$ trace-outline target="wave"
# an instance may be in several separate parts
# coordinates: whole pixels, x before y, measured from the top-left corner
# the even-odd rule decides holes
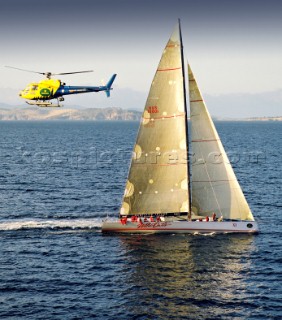
[[[50,219],[46,220],[42,219],[30,220],[12,220],[0,221],[0,231],[22,230],[29,229],[86,229],[84,230],[93,229],[100,229],[103,219],[101,218],[93,218],[89,219]]]

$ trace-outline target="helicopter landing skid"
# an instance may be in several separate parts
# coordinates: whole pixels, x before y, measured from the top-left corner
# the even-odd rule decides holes
[[[39,100],[35,101],[26,101],[27,104],[40,107],[63,107],[63,105],[60,105],[59,100],[56,100],[59,102],[56,104],[54,104],[50,101],[46,101]]]

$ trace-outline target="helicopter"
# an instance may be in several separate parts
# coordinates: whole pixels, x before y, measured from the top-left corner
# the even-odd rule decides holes
[[[64,101],[64,95],[76,94],[92,92],[97,92],[104,91],[109,98],[110,96],[110,90],[112,90],[112,85],[116,77],[116,74],[113,74],[106,85],[98,86],[66,86],[66,84],[60,80],[51,78],[52,76],[59,75],[68,75],[72,74],[93,72],[93,70],[60,73],[44,72],[40,72],[23,69],[18,68],[9,66],[5,66],[5,67],[19,70],[29,72],[41,74],[47,77],[37,83],[31,83],[27,85],[24,89],[20,91],[19,96],[24,99],[27,99],[26,103],[30,105],[35,105],[39,107],[62,107],[60,102]],[[57,104],[53,104],[51,100],[57,99]]]

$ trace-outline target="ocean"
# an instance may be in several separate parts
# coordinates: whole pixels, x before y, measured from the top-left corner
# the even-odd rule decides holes
[[[263,319],[282,319],[282,258],[281,254],[282,162],[282,122],[215,122],[217,129],[261,231],[259,235],[103,235],[100,229],[101,221],[107,216],[117,216],[124,190],[131,155],[138,127],[138,122],[22,122],[0,122],[0,281],[0,319],[161,319]]]

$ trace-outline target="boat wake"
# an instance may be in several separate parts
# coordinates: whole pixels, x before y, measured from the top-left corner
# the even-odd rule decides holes
[[[196,236],[212,236],[216,235],[216,232],[202,233],[198,232],[194,232],[193,235]]]
[[[81,229],[87,230],[92,229],[100,229],[102,222],[103,218],[93,218],[89,219],[49,219],[43,220],[45,219],[27,220],[12,220],[0,221],[0,231],[18,230],[35,229]]]

